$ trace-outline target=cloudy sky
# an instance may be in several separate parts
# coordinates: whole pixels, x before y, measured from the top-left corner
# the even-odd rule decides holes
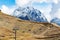
[[[12,12],[18,7],[24,7],[29,6],[34,7],[34,8],[39,10],[44,14],[48,21],[49,21],[53,18],[55,17],[60,18],[60,0],[0,0],[0,8],[2,11],[2,12],[7,14],[12,15]]]

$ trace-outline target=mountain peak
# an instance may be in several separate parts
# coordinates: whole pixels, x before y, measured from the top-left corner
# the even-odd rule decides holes
[[[13,15],[17,17],[23,19],[21,20],[27,20],[28,19],[29,20],[35,22],[47,22],[47,20],[45,16],[38,10],[33,8],[34,7],[28,7],[22,8],[20,7],[16,9],[13,13]],[[27,18],[27,19],[26,19],[26,18]]]

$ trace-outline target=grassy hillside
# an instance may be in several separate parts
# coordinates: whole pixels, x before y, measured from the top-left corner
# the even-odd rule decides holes
[[[13,30],[15,27],[20,30],[17,30],[17,38],[16,36],[17,40],[60,40],[59,37],[60,39],[60,27],[57,25],[53,23],[40,23],[27,21],[22,20],[8,15],[4,14],[1,12],[0,13],[0,40],[14,40],[15,39],[15,35],[14,32],[16,31]]]

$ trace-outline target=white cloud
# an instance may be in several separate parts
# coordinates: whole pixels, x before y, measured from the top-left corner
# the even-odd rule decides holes
[[[59,14],[60,15],[59,13],[58,15],[58,11],[60,8],[60,1],[56,4],[52,3],[52,6],[50,14],[51,14],[52,18],[56,17],[57,14],[57,18]]]
[[[13,11],[14,11],[16,7],[14,5],[12,8],[8,8],[6,5],[2,5],[1,10],[2,12],[9,15],[13,15]]]
[[[17,5],[21,7],[24,6],[26,6],[32,1],[28,0],[15,0]]]
[[[33,2],[40,2],[40,3],[44,2],[49,3],[55,3],[56,4],[60,1],[58,0],[33,0]]]
[[[54,17],[59,18],[60,18],[60,7],[56,12],[54,16]]]
[[[3,5],[2,6],[1,11],[4,13],[9,13],[8,10],[9,10],[7,6]]]
[[[52,1],[56,4],[58,4],[59,0],[54,0]]]

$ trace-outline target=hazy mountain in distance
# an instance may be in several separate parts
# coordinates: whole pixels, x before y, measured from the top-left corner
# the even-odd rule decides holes
[[[51,23],[55,23],[59,25],[60,25],[60,19],[58,18],[53,18],[51,21]]]

